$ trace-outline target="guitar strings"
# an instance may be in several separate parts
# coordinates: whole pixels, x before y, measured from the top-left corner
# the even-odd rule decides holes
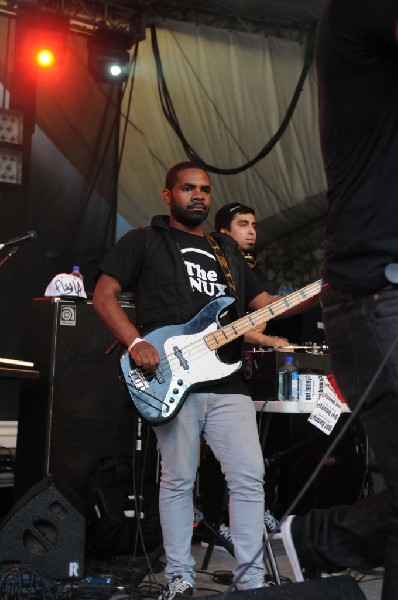
[[[206,343],[206,339],[211,337],[220,338],[217,343],[224,341],[223,337],[223,331],[233,328],[234,333],[234,337],[224,342],[227,343],[243,335],[248,331],[255,329],[259,325],[264,324],[271,319],[264,320],[263,316],[270,311],[273,317],[271,306],[277,309],[284,308],[277,315],[284,311],[287,304],[287,310],[297,304],[290,305],[289,300],[303,295],[303,290],[298,290],[287,296],[276,301],[249,315],[257,323],[249,329],[246,328],[247,315],[239,319],[232,324],[228,324],[207,334],[199,340],[190,343],[185,346],[178,346],[182,354],[194,359],[198,357],[194,355],[193,351],[203,348],[203,341],[205,341],[206,351],[210,348]],[[162,356],[156,372],[162,375],[169,371],[181,361],[173,353]],[[147,370],[140,370],[139,367],[135,369],[140,372],[145,378],[153,377],[157,375]],[[311,296],[306,295],[305,300]],[[310,286],[317,286],[315,283]],[[166,370],[162,369],[166,366]]]
[[[141,393],[145,394],[154,400],[162,405],[166,405],[167,406],[166,402],[157,397],[150,393],[145,390],[141,390]],[[147,400],[146,400],[142,402],[148,406],[149,406],[155,410],[159,411],[162,409],[158,407],[160,406],[155,406],[152,404]],[[126,382],[126,385],[128,389],[133,388],[134,390],[138,389],[134,386],[134,384]]]

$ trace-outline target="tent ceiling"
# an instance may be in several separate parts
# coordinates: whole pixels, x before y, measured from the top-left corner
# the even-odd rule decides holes
[[[146,20],[147,25],[160,19],[168,19],[190,21],[230,29],[239,29],[254,32],[271,27],[284,28],[307,29],[309,25],[318,19],[324,0],[94,0],[70,0],[66,3],[59,0],[35,0],[34,5],[40,9],[67,14],[71,19],[71,29],[83,33],[89,33],[98,26],[104,26],[108,28],[135,31],[137,14],[143,16]],[[0,13],[8,16],[17,14],[19,2],[14,0],[0,0]]]

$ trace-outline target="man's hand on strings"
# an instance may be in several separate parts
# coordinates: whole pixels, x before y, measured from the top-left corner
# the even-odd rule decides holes
[[[159,365],[160,359],[157,349],[149,343],[144,339],[140,342],[133,345],[129,352],[131,357],[134,361],[134,362],[138,368],[139,366],[142,370],[146,370],[153,374]]]

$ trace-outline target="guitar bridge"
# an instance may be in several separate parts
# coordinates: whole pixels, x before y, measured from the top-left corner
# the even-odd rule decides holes
[[[148,382],[141,372],[136,370],[131,370],[128,374],[130,378],[133,385],[137,390],[142,391],[146,390],[149,386]]]

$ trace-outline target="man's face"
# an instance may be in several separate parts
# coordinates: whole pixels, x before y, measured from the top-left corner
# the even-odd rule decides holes
[[[233,218],[231,224],[230,229],[226,229],[222,228],[221,231],[230,235],[236,240],[241,251],[248,251],[252,249],[256,242],[256,219],[254,215],[250,213],[246,214],[237,213]]]
[[[177,181],[171,190],[164,189],[162,193],[163,199],[169,207],[170,211],[170,224],[175,226],[175,223],[180,224],[189,229],[199,225],[206,219],[210,208],[210,200],[211,186],[209,177],[205,172],[199,169],[187,169],[179,172]]]

